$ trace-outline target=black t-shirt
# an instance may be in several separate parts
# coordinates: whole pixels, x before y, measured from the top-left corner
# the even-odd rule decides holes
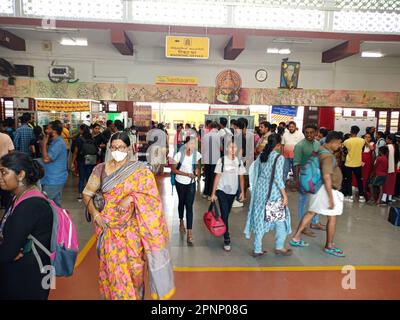
[[[100,145],[103,144],[107,144],[108,141],[106,141],[104,136],[101,133],[94,137],[94,139],[95,143],[98,148],[100,148]]]
[[[23,257],[18,261],[14,261],[21,249],[26,245],[28,236],[31,234],[41,243],[50,250],[50,242],[52,233],[53,219],[52,209],[46,200],[37,197],[33,197],[25,200],[19,204],[8,218],[5,224],[3,232],[4,240],[0,247],[0,299],[47,299],[49,291],[42,288],[42,278],[47,274],[41,274],[38,263],[32,251],[25,253]],[[50,258],[38,247],[38,252],[44,266],[50,265]]]
[[[81,163],[85,161],[83,154],[82,155],[83,140],[80,136],[73,141],[72,148],[72,149],[75,153],[75,148],[79,149],[78,150],[78,152],[77,156],[76,161]]]
[[[29,146],[34,146],[35,150],[35,152],[30,154],[34,158],[41,158],[42,156],[40,140],[41,141],[39,138],[34,138],[30,140]]]

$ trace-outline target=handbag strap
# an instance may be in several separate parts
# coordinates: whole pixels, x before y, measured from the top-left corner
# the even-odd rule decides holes
[[[275,171],[278,159],[281,156],[277,155],[274,160],[272,168],[272,173],[270,182],[269,186],[269,190],[267,196],[267,201],[268,201],[271,195],[275,176]]]
[[[211,202],[211,203],[208,209],[209,212],[214,212],[214,216],[217,220],[219,218],[220,214],[219,209],[216,203],[217,202]]]

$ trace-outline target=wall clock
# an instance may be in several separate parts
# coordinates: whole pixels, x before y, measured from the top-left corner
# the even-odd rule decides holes
[[[260,69],[256,71],[255,77],[257,81],[262,82],[266,81],[268,77],[268,74],[266,70],[264,69]]]

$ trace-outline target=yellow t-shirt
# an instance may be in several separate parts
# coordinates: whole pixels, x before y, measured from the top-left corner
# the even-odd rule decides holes
[[[357,137],[351,137],[342,144],[347,148],[348,152],[346,158],[345,166],[354,168],[357,167],[361,167],[362,159],[362,151],[365,144],[365,140],[361,138]]]
[[[71,149],[70,148],[70,143],[69,136],[70,138],[70,133],[68,129],[64,127],[61,135],[62,138],[65,142],[67,150]]]

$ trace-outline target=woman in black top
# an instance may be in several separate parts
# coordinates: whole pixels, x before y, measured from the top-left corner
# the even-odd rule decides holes
[[[3,156],[0,160],[0,187],[14,194],[14,201],[2,220],[0,226],[0,299],[32,299],[37,300],[47,299],[49,294],[49,287],[47,279],[49,274],[41,274],[39,265],[30,247],[31,243],[27,238],[31,235],[38,239],[46,248],[50,248],[53,222],[53,215],[51,207],[46,200],[36,197],[25,199],[12,210],[19,198],[29,191],[36,189],[36,183],[44,174],[44,170],[38,162],[33,160],[26,153],[16,152]],[[45,267],[50,265],[50,258],[41,250],[37,250]]]
[[[82,193],[87,182],[95,166],[97,161],[97,157],[98,149],[87,125],[82,124],[79,129],[80,136],[75,140],[72,149],[71,147],[72,155],[71,166],[71,171],[75,170],[74,163],[75,165],[75,159],[78,166],[79,175],[78,190],[78,201],[82,201]]]

